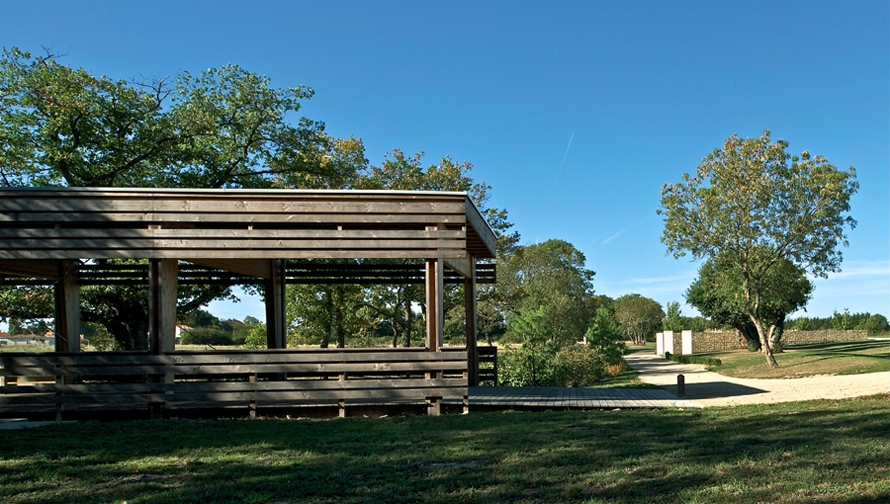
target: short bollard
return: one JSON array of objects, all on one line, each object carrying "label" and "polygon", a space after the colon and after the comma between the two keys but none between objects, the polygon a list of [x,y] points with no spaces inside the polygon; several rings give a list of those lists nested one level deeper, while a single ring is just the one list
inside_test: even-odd
[{"label": "short bollard", "polygon": [[681,374],[677,376],[677,397],[681,397],[685,396],[685,379],[684,375]]}]

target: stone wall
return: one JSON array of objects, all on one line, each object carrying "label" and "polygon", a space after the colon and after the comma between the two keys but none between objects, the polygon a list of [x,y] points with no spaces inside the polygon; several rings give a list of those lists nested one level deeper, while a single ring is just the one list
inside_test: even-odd
[{"label": "stone wall", "polygon": [[[786,330],[780,340],[783,346],[826,343],[866,341],[869,333],[864,330],[832,330],[802,331]],[[707,332],[694,332],[692,336],[693,353],[705,353],[745,349],[745,342],[736,331],[709,331]],[[679,351],[679,344],[675,344],[676,350]]]}]

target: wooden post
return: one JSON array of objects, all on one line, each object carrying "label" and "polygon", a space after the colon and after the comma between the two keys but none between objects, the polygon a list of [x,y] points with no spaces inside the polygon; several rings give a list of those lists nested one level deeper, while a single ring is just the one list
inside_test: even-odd
[{"label": "wooden post", "polygon": [[475,261],[470,255],[471,275],[464,280],[465,300],[466,336],[466,341],[468,368],[468,386],[478,386],[478,371],[479,365],[476,320],[476,284]]},{"label": "wooden post", "polygon": [[[425,272],[426,314],[426,343],[427,351],[439,352],[444,332],[444,280],[443,261],[439,259],[427,259]],[[438,416],[441,412],[441,397],[427,397],[428,415]],[[434,380],[441,377],[439,372],[426,373],[427,379]]]},{"label": "wooden post", "polygon": [[54,287],[55,301],[55,352],[80,352],[80,336],[81,322],[79,289],[77,279],[77,266],[75,261],[67,260],[60,260],[59,265],[59,278]]},{"label": "wooden post", "polygon": [[286,348],[286,333],[285,326],[286,322],[285,261],[280,259],[269,260],[270,276],[265,283],[265,295],[267,338],[267,349],[279,349]]},{"label": "wooden post", "polygon": [[[178,281],[178,259],[150,259],[149,264],[149,317],[150,351],[152,355],[161,355],[175,350],[175,334]],[[149,414],[152,419],[163,419],[164,402],[149,403]],[[154,375],[149,378],[154,383],[173,383],[175,375],[171,372],[166,372],[161,375]]]},{"label": "wooden post", "polygon": [[173,351],[175,347],[175,334],[178,281],[178,261],[174,259],[151,259],[149,263],[149,316],[150,350],[152,354],[157,355]]},{"label": "wooden post", "polygon": [[426,346],[429,351],[439,351],[444,332],[444,276],[442,259],[427,259],[425,275],[426,279],[425,285],[426,303]]}]

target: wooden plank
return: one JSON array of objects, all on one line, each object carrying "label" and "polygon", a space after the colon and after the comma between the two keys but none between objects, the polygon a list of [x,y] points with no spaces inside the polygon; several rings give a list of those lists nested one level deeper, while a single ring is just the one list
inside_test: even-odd
[{"label": "wooden plank", "polygon": [[209,213],[287,214],[317,214],[321,213],[362,214],[452,214],[463,213],[464,206],[462,201],[411,201],[399,202],[366,200],[362,201],[293,201],[284,199],[279,201],[235,197],[206,199],[179,198],[171,199],[159,198],[129,199],[55,198],[25,199],[7,198],[0,203],[0,212],[43,213],[55,212],[76,213],[182,213],[186,212]]},{"label": "wooden plank", "polygon": [[465,214],[289,214],[185,213],[74,213],[67,212],[51,213],[4,212],[0,211],[0,222],[80,223],[93,222],[106,223],[110,222],[169,223],[240,223],[249,224],[264,223],[299,224],[327,224],[332,223],[345,225],[374,224],[425,224],[433,222],[440,222],[457,225],[465,223],[467,219]]},{"label": "wooden plank", "polygon": [[202,266],[223,270],[241,275],[245,275],[257,278],[261,278],[265,279],[270,278],[269,261],[245,260],[240,260],[234,259],[230,260],[222,259],[194,259],[189,262]]},{"label": "wooden plank", "polygon": [[140,259],[165,258],[186,260],[197,259],[361,259],[415,259],[438,258],[464,258],[467,252],[459,249],[423,249],[409,250],[389,249],[385,250],[363,249],[338,250],[332,249],[243,249],[139,249],[117,250],[86,249],[54,250],[0,250],[0,260],[35,259],[65,259],[82,258],[105,259]]},{"label": "wooden plank", "polygon": [[308,239],[203,239],[193,238],[185,236],[176,240],[147,238],[135,239],[10,239],[0,242],[0,250],[58,250],[77,249],[81,250],[100,249],[161,249],[168,250],[191,249],[222,249],[226,250],[247,249],[377,249],[433,249],[438,248],[465,249],[465,242],[458,240],[395,239],[391,240],[372,239],[336,240]]},{"label": "wooden plank", "polygon": [[466,258],[450,258],[444,260],[446,266],[447,266],[461,275],[465,278],[467,278],[475,273],[475,269],[470,260],[471,259],[464,257]]},{"label": "wooden plank", "polygon": [[485,246],[489,255],[485,256],[481,254],[473,254],[482,257],[487,257],[494,258],[496,255],[496,237],[486,221],[478,211],[475,206],[468,197],[466,200],[466,218],[468,223],[475,231],[481,241]]},{"label": "wooden plank", "polygon": [[59,275],[58,264],[56,260],[11,260],[9,261],[0,261],[0,274],[5,274],[14,276],[43,278],[53,280],[58,279]]},{"label": "wooden plank", "polygon": [[217,382],[136,383],[126,384],[34,384],[19,386],[0,387],[0,395],[16,395],[57,393],[68,394],[135,394],[177,392],[209,392],[299,390],[347,390],[405,388],[434,388],[467,386],[462,378],[450,378],[430,380],[419,378],[400,378],[398,379],[370,379],[326,380],[320,379],[306,380]]},{"label": "wooden plank", "polygon": [[180,365],[210,363],[215,364],[288,363],[373,362],[400,362],[427,361],[431,362],[458,361],[466,359],[466,351],[462,349],[451,349],[447,352],[429,352],[424,349],[410,348],[396,349],[330,349],[300,350],[294,349],[274,351],[261,350],[257,351],[183,352],[171,352],[164,355],[151,355],[146,353],[128,354],[100,353],[64,354],[47,353],[43,354],[27,353],[0,353],[0,364],[12,369],[30,367],[124,366],[128,365],[143,366]]},{"label": "wooden plank", "polygon": [[349,239],[452,239],[457,240],[466,239],[466,232],[462,230],[419,230],[351,229],[342,230],[334,229],[247,229],[239,228],[217,229],[202,229],[192,228],[188,229],[108,228],[79,228],[10,228],[0,229],[0,239],[9,240],[29,239],[44,240],[99,239],[175,238],[180,239]]}]

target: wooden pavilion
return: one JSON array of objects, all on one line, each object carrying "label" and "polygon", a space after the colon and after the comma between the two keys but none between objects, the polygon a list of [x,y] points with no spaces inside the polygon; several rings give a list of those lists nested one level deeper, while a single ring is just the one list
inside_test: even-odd
[{"label": "wooden pavilion", "polygon": [[[48,283],[55,287],[56,353],[0,353],[0,411],[40,406],[55,409],[59,418],[64,408],[132,408],[146,405],[155,417],[170,409],[215,406],[250,406],[252,416],[258,405],[337,406],[343,416],[348,404],[408,402],[426,405],[429,414],[439,414],[444,397],[461,397],[466,406],[468,385],[477,384],[478,357],[475,326],[477,281],[494,282],[493,267],[475,260],[495,258],[495,235],[465,192],[252,190],[234,189],[0,188],[0,284]],[[420,348],[287,350],[285,340],[285,286],[288,281],[310,283],[424,283],[426,295],[426,347]],[[249,283],[261,285],[265,292],[268,351],[176,351],[174,343],[178,284]],[[80,352],[80,285],[147,282],[149,295],[149,350],[145,352]],[[465,284],[467,348],[442,352],[444,282]],[[320,264],[318,259],[369,259],[422,259],[416,265]],[[102,259],[147,259],[134,267],[103,266]]]}]

